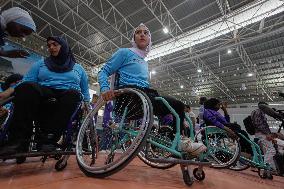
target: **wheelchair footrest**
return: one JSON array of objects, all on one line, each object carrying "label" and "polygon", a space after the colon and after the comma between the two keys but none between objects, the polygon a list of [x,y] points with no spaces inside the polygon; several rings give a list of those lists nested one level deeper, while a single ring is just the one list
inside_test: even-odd
[{"label": "wheelchair footrest", "polygon": [[0,156],[0,159],[12,159],[20,157],[34,157],[43,156],[60,155],[74,155],[77,153],[74,151],[56,151],[48,152],[44,152],[38,151],[40,152],[28,152],[24,153],[10,154]]},{"label": "wheelchair footrest", "polygon": [[184,164],[200,165],[207,166],[211,166],[211,163],[209,162],[203,162],[191,160],[186,160],[174,158],[154,158],[146,157],[146,159],[152,162],[159,163],[167,163]]}]

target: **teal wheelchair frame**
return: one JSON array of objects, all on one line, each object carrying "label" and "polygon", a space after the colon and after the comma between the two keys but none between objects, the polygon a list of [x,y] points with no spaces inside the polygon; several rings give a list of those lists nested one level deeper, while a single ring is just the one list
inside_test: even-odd
[{"label": "teal wheelchair frame", "polygon": [[[173,140],[164,140],[163,136],[152,127],[153,123],[153,112],[151,102],[147,95],[143,92],[137,89],[131,88],[126,88],[115,91],[119,98],[125,97],[125,107],[117,110],[120,112],[112,112],[113,122],[106,126],[111,132],[109,141],[111,142],[107,150],[101,148],[102,138],[98,133],[100,125],[99,122],[99,112],[106,108],[104,100],[100,98],[95,107],[86,117],[79,132],[76,147],[76,155],[78,164],[81,170],[88,176],[96,177],[100,178],[112,175],[126,166],[137,155],[154,166],[159,164],[168,168],[176,164],[180,164],[185,184],[189,186],[193,184],[194,180],[192,176],[188,165],[197,165],[198,167],[193,170],[193,174],[194,178],[200,181],[205,178],[205,174],[203,170],[203,166],[211,166],[212,163],[206,159],[208,152],[204,153],[196,157],[194,157],[180,149],[181,144],[180,123],[180,119],[178,115],[165,99],[161,97],[156,97],[155,100],[161,101],[170,111],[176,119],[176,131]],[[138,120],[130,120],[130,111],[137,106],[139,110],[144,109]],[[171,155],[165,158],[162,154],[155,156],[149,155],[152,146],[157,149],[161,149]],[[227,138],[226,131],[215,128],[214,132],[205,134],[209,136],[217,134],[222,135],[222,139]],[[187,115],[185,118],[190,127],[190,137],[193,142],[195,139],[193,128],[190,118]],[[239,151],[237,149],[233,154],[233,164],[239,155]],[[116,99],[114,99],[113,104],[116,105]],[[222,143],[221,140],[216,142]],[[131,96],[136,98],[131,99]]]}]

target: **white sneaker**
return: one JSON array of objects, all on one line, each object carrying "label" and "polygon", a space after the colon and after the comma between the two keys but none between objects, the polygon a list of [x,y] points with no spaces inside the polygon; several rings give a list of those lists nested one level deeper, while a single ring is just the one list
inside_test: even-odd
[{"label": "white sneaker", "polygon": [[190,155],[197,156],[202,153],[206,151],[207,149],[207,148],[204,144],[200,142],[201,143],[197,142],[192,142],[190,138],[184,137],[181,140],[181,150],[189,153]]}]

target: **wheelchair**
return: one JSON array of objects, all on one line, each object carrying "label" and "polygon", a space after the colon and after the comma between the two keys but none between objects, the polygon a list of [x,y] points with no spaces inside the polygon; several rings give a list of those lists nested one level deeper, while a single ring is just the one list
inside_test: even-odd
[{"label": "wheelchair", "polygon": [[[33,131],[30,139],[27,143],[25,152],[22,152],[14,154],[9,154],[1,155],[0,159],[4,161],[8,159],[16,159],[16,163],[20,164],[25,162],[27,157],[42,157],[40,162],[44,163],[48,158],[53,158],[57,161],[54,168],[58,171],[62,171],[66,168],[68,159],[70,155],[75,155],[75,144],[78,131],[81,125],[81,121],[82,119],[83,113],[81,109],[81,103],[79,103],[76,109],[72,115],[68,124],[59,141],[53,141],[54,150],[40,150],[39,145],[41,141],[39,136],[40,134],[36,121],[33,121]],[[8,128],[9,122],[13,114],[13,105],[12,105],[7,118],[1,126],[0,131],[0,142],[4,142],[8,140]],[[11,103],[14,97],[12,96],[7,99],[3,100],[0,104],[2,106],[8,103]],[[56,102],[56,98],[49,98],[46,102],[50,107]]]},{"label": "wheelchair", "polygon": [[[251,158],[247,158],[243,156],[241,156],[236,164],[230,167],[231,170],[240,171],[246,170],[250,167],[257,168],[258,170],[258,175],[263,179],[273,179],[272,172],[271,173],[272,168],[267,164],[264,161],[264,155],[260,145],[258,141],[260,139],[254,138],[254,140],[253,141],[246,137],[242,135],[240,136],[246,140],[246,141],[250,143],[253,151],[253,157]],[[260,107],[265,113],[266,114],[281,122],[281,124],[277,132],[280,133],[282,128],[284,128],[284,114],[283,110],[276,110],[269,107],[265,105],[260,105]],[[283,154],[282,156],[279,154],[277,145],[274,145],[275,148],[277,153],[275,157],[274,155],[274,160],[276,165],[277,171],[277,175],[281,176],[282,175],[284,174],[283,167],[284,162],[283,159]],[[277,161],[277,157],[283,161],[281,162],[277,162]],[[282,166],[282,170],[281,168],[277,166],[277,163]]]},{"label": "wheelchair", "polygon": [[[153,109],[150,100],[146,94],[140,90],[135,88],[122,88],[114,91],[118,95],[110,102],[104,102],[102,98],[99,99],[94,109],[91,110],[83,122],[78,134],[76,146],[76,156],[79,167],[84,174],[88,176],[100,178],[109,176],[124,168],[137,154],[144,162],[152,167],[164,169],[169,168],[177,164],[180,164],[185,184],[191,186],[195,179],[201,181],[205,179],[205,173],[202,166],[211,166],[211,161],[204,161],[206,157],[209,153],[205,153],[198,156],[193,156],[181,150],[180,118],[173,108],[169,104],[166,100],[161,97],[156,97],[155,100],[161,101],[172,113],[176,119],[176,133],[172,133],[171,128],[167,127],[153,127]],[[222,135],[221,139],[229,139],[227,142],[232,142],[234,145],[236,141],[228,136],[225,131],[215,130],[215,132],[211,131],[207,135],[212,136],[216,134]],[[231,150],[224,149],[230,156],[233,161],[237,160],[239,153],[238,148],[231,148]],[[200,140],[194,137],[192,125],[190,119],[186,115],[186,120],[190,123],[191,137],[192,140]],[[193,171],[194,178],[192,178],[188,164],[197,166]],[[218,143],[223,142],[219,138]],[[219,150],[224,148],[221,146]],[[164,134],[169,132],[169,135]]]}]

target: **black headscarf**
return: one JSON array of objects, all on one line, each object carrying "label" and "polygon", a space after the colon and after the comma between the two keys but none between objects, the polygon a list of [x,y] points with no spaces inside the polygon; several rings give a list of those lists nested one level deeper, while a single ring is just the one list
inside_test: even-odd
[{"label": "black headscarf", "polygon": [[59,36],[55,36],[51,37],[48,37],[47,39],[47,43],[50,39],[51,40],[58,42],[61,46],[59,53],[57,56],[50,56],[44,60],[45,64],[48,68],[51,71],[59,73],[67,72],[72,70],[74,65],[76,62],[76,61],[72,52],[66,41],[61,37]]},{"label": "black headscarf", "polygon": [[204,106],[205,109],[209,109],[217,111],[220,110],[216,108],[216,105],[220,103],[221,101],[215,98],[210,98],[209,100],[205,101]]}]

